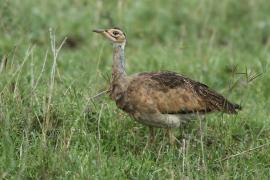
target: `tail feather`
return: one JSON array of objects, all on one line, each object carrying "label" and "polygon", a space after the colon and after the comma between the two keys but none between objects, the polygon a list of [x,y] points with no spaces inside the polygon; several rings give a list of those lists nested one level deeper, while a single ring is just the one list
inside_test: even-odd
[{"label": "tail feather", "polygon": [[223,108],[222,110],[227,113],[235,114],[239,111],[236,110],[241,110],[242,108],[240,105],[236,104],[230,102],[225,99],[223,100],[225,100],[224,105],[222,108]]},{"label": "tail feather", "polygon": [[240,110],[242,110],[242,107],[238,104],[233,104],[235,109]]},{"label": "tail feather", "polygon": [[205,85],[197,82],[194,86],[194,88],[197,94],[203,99],[206,104],[207,108],[206,109],[210,111],[220,111],[231,114],[236,114],[237,112],[237,110],[241,110],[243,108],[239,105],[234,103],[232,103],[220,94],[215,91],[208,88],[209,87]]},{"label": "tail feather", "polygon": [[233,103],[232,103],[221,95],[214,91],[209,89],[208,89],[203,92],[206,93],[207,93],[206,99],[206,103],[207,101],[209,107],[214,111],[217,110],[222,111],[226,113],[232,114],[236,114],[237,112],[237,110],[241,110],[242,107],[240,105]]}]

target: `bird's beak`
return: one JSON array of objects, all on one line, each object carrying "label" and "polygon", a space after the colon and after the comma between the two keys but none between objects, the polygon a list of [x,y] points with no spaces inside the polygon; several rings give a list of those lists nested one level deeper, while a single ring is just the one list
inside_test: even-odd
[{"label": "bird's beak", "polygon": [[102,33],[106,31],[103,29],[96,29],[92,31],[96,33]]},{"label": "bird's beak", "polygon": [[102,35],[108,39],[113,42],[117,41],[116,40],[115,38],[111,36],[107,30],[108,29],[96,29],[92,31],[94,32]]}]

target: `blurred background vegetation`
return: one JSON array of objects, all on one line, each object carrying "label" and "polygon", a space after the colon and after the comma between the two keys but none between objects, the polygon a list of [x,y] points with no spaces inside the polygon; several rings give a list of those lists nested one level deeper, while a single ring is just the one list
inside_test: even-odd
[{"label": "blurred background vegetation", "polygon": [[[102,179],[121,178],[126,179],[209,178],[229,179],[234,178],[255,179],[266,178],[270,173],[270,150],[269,146],[270,132],[269,114],[270,102],[269,66],[270,62],[270,3],[266,0],[225,0],[221,1],[209,0],[155,0],[114,0],[57,0],[38,1],[32,0],[0,0],[0,134],[0,178],[15,179],[39,178]],[[203,123],[194,122],[175,132],[181,143],[172,147],[163,138],[162,130],[158,131],[156,144],[144,150],[148,132],[146,128],[132,120],[123,113],[105,96],[94,102],[90,97],[107,88],[110,75],[112,49],[110,44],[91,30],[96,28],[120,27],[126,32],[128,39],[126,51],[127,73],[147,71],[172,70],[207,84],[220,92],[233,101],[241,104],[245,109],[236,117],[219,114],[210,114]],[[66,37],[66,40],[56,60],[53,56],[49,28],[55,34],[57,48]]]}]

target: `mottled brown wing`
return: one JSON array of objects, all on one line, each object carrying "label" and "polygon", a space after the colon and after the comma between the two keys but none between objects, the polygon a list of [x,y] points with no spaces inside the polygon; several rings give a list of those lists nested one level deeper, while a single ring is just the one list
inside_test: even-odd
[{"label": "mottled brown wing", "polygon": [[185,77],[173,72],[154,72],[152,73],[141,73],[134,76],[131,80],[130,85],[128,89],[129,96],[132,103],[139,111],[152,112],[158,111],[164,114],[177,114],[181,113],[183,114],[199,112],[203,112],[220,111],[228,113],[236,113],[236,109],[240,109],[239,105],[231,103],[227,100],[221,95],[214,91],[208,88],[208,86]]}]

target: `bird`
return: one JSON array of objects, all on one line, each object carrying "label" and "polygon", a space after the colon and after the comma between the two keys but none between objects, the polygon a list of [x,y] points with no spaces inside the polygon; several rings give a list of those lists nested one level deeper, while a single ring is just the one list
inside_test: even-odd
[{"label": "bird", "polygon": [[125,112],[136,121],[149,127],[149,131],[148,142],[153,144],[155,136],[154,128],[166,128],[171,143],[173,143],[175,139],[172,133],[172,128],[178,128],[195,116],[200,115],[204,115],[211,112],[221,112],[231,114],[236,114],[241,108],[241,106],[228,100],[223,96],[202,83],[180,74],[170,71],[144,72],[136,73],[128,76],[125,70],[125,47],[127,39],[126,33],[118,27],[112,27],[114,28],[100,29],[95,29],[94,32],[102,35],[112,43],[113,47],[113,52],[112,73],[108,92],[110,97],[116,104],[116,106]]}]

